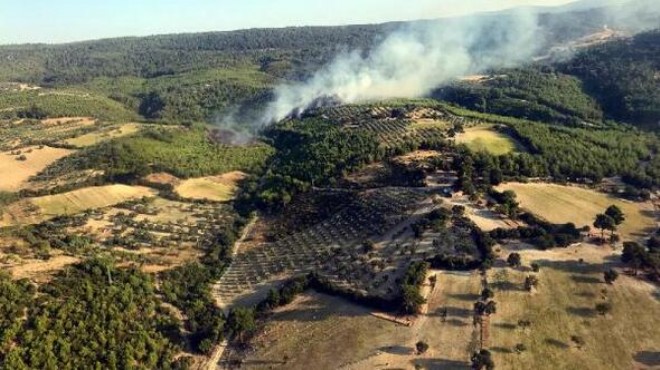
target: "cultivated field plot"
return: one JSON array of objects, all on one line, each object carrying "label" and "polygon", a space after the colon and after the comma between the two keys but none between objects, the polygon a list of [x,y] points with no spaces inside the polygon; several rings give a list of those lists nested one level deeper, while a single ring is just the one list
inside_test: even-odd
[{"label": "cultivated field plot", "polygon": [[[478,346],[478,333],[472,325],[472,306],[481,291],[481,277],[476,273],[459,273],[434,271],[438,282],[428,297],[427,312],[408,327],[371,316],[369,310],[350,303],[342,299],[311,292],[303,295],[287,306],[277,309],[251,343],[255,351],[249,353],[244,363],[249,368],[295,368],[341,369],[414,368],[416,364],[429,369],[469,369],[469,357]],[[421,340],[427,342],[431,348],[423,355],[416,354],[415,343]],[[447,310],[446,318],[440,313]]]},{"label": "cultivated field plot", "polygon": [[623,224],[619,226],[618,231],[624,238],[636,238],[643,237],[656,228],[656,218],[652,203],[640,203],[627,201],[602,193],[587,189],[574,186],[567,186],[539,183],[509,183],[499,186],[497,190],[512,190],[517,194],[517,198],[523,208],[554,223],[574,222],[578,227],[586,225],[592,226],[596,214],[603,213],[608,206],[613,204],[619,206],[625,214],[626,218]]},{"label": "cultivated field plot", "polygon": [[152,189],[140,186],[132,186],[116,184],[97,187],[90,187],[59,194],[33,198],[24,199],[8,206],[2,216],[2,220],[0,224],[9,225],[32,223],[37,223],[61,215],[73,215],[89,209],[102,208],[123,202],[127,200],[151,196],[155,194]]},{"label": "cultivated field plot", "polygon": [[108,126],[100,128],[96,131],[72,138],[64,140],[63,143],[69,145],[81,148],[98,144],[105,141],[134,134],[140,131],[143,125],[135,123],[124,123],[126,124]]},{"label": "cultivated field plot", "polygon": [[[428,198],[427,194],[402,188],[384,188],[365,192],[359,196],[357,200],[326,219],[309,228],[271,243],[256,246],[244,251],[239,250],[230,267],[214,287],[214,291],[223,306],[229,306],[235,298],[247,292],[251,292],[253,287],[274,278],[281,278],[283,274],[290,275],[315,271],[335,283],[360,291],[387,296],[393,293],[392,288],[397,270],[395,267],[402,262],[402,258],[393,258],[387,263],[384,256],[369,256],[362,252],[362,243],[370,239],[377,240],[383,237],[420,207],[428,207],[422,202]],[[409,261],[412,256],[403,256]]]},{"label": "cultivated field plot", "polygon": [[48,166],[59,159],[68,155],[73,152],[70,150],[45,146],[35,146],[31,147],[27,147],[17,150],[0,153],[0,183],[0,191],[17,191],[28,187],[28,179],[40,172]]},{"label": "cultivated field plot", "polygon": [[[541,266],[538,274],[539,286],[532,294],[523,288],[524,280],[531,273],[526,269],[495,268],[489,272],[489,281],[495,292],[495,299],[498,303],[497,312],[491,318],[489,345],[498,369],[611,369],[656,368],[659,364],[657,355],[660,351],[660,326],[656,324],[660,309],[657,288],[647,283],[623,274],[611,286],[603,283],[603,270],[620,265],[618,253],[613,253],[611,249],[588,245],[547,251],[526,250],[520,251],[525,265],[535,262]],[[612,312],[602,316],[595,311],[595,304],[609,301],[612,305]],[[520,342],[528,349],[521,354],[515,353],[514,348]],[[518,324],[521,320],[530,322],[529,327],[522,327]]]},{"label": "cultivated field plot", "polygon": [[94,119],[87,117],[65,117],[42,120],[33,120],[5,121],[0,124],[0,151],[12,150],[31,145],[41,145],[54,144],[62,140],[85,134],[96,129],[98,123]]},{"label": "cultivated field plot", "polygon": [[474,151],[485,151],[494,155],[501,155],[516,151],[522,151],[522,145],[518,143],[511,137],[499,131],[493,125],[480,125],[476,126],[465,128],[465,132],[456,136],[456,142],[460,144],[464,144],[468,146],[468,148]]},{"label": "cultivated field plot", "polygon": [[310,292],[302,295],[289,305],[278,309],[252,342],[255,351],[249,353],[243,364],[247,369],[337,369],[360,361],[390,347],[396,350],[396,344],[406,341],[408,328],[402,327],[370,315],[370,310],[340,298]]},{"label": "cultivated field plot", "polygon": [[180,182],[174,189],[181,197],[191,199],[205,199],[213,201],[229,201],[233,198],[239,182],[247,176],[244,172],[235,171],[217,176],[211,176],[199,178],[188,179]]}]

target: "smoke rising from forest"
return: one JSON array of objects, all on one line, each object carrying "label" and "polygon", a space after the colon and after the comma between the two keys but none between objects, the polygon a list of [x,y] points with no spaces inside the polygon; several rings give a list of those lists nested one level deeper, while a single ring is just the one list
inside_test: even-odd
[{"label": "smoke rising from forest", "polygon": [[[493,15],[482,15],[437,21],[424,21],[408,23],[388,36],[378,45],[368,52],[359,50],[344,52],[306,81],[282,85],[275,89],[275,98],[267,107],[260,123],[265,125],[329,102],[351,103],[392,98],[413,98],[427,95],[430,91],[461,76],[483,72],[496,68],[516,66],[529,61],[546,46],[546,33],[539,24],[540,13],[532,9],[521,8]],[[636,32],[658,26],[658,8],[653,6],[653,0],[640,0],[623,3],[619,0],[606,0],[600,5],[609,6],[606,17],[615,27],[627,27],[629,31]],[[556,30],[573,26],[574,18],[551,25]]]},{"label": "smoke rising from forest", "polygon": [[263,118],[265,124],[282,119],[291,114],[301,112],[327,98],[345,103],[349,103],[398,97],[410,98],[423,96],[435,88],[459,76],[500,67],[513,66],[530,59],[542,44],[536,14],[528,10],[515,10],[499,16],[484,15],[441,21],[422,21],[407,24],[387,37],[377,46],[367,53],[358,50],[341,53],[331,63],[320,70],[310,79],[304,82],[279,86],[275,91],[275,100],[270,103]]}]

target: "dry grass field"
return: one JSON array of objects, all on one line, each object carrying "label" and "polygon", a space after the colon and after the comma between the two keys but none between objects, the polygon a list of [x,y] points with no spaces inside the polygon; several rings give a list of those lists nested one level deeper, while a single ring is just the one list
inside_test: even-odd
[{"label": "dry grass field", "polygon": [[60,117],[56,118],[52,118],[40,120],[44,126],[57,126],[70,125],[74,123],[78,126],[87,126],[95,124],[95,119],[91,117]]},{"label": "dry grass field", "polygon": [[[0,153],[0,184],[0,191],[17,191],[26,188],[28,179],[59,159],[69,155],[73,151],[65,149],[49,147],[48,146],[40,147],[26,147],[21,149],[19,154],[10,154],[13,152],[6,152]],[[18,160],[20,156],[25,156],[25,160]],[[15,150],[14,153],[19,153]]]},{"label": "dry grass field", "polygon": [[[501,258],[487,274],[488,282],[495,292],[498,312],[490,317],[489,335],[485,345],[493,354],[497,369],[570,369],[601,370],[657,368],[660,349],[660,326],[655,324],[660,313],[660,301],[656,287],[624,274],[611,286],[603,282],[603,270],[613,267],[619,268],[619,254],[610,249],[588,245],[545,251],[540,251],[512,245],[503,247]],[[472,308],[482,288],[482,277],[476,272],[437,272],[437,286],[428,298],[428,310],[408,328],[369,315],[368,310],[339,299],[315,293],[305,294],[289,305],[279,309],[267,322],[253,342],[254,350],[250,352],[244,364],[247,368],[387,369],[411,369],[417,366],[427,369],[469,369],[470,354],[479,347],[479,330],[472,325]],[[534,261],[541,265],[541,271],[536,274],[541,282],[532,294],[523,288],[524,278],[532,273],[528,265]],[[504,259],[514,250],[522,254],[524,267],[517,269],[507,268]],[[614,309],[605,316],[596,313],[595,304],[606,301],[612,303]],[[415,354],[415,342],[422,340],[429,344],[429,350],[423,354]],[[571,337],[578,337],[584,340],[583,346],[578,346]],[[521,343],[527,348],[520,354],[514,349]],[[521,319],[532,323],[526,329],[519,325]],[[447,309],[447,317],[444,321],[438,312]]]},{"label": "dry grass field", "polygon": [[509,153],[518,150],[522,150],[520,145],[515,140],[508,136],[495,130],[493,126],[489,125],[481,125],[479,126],[469,127],[465,129],[465,132],[456,136],[456,142],[460,144],[464,144],[474,151],[485,151],[494,155],[500,155]]},{"label": "dry grass field", "polygon": [[357,362],[375,354],[379,348],[387,348],[405,340],[408,328],[371,316],[369,310],[342,299],[316,293],[308,293],[297,298],[293,303],[277,310],[252,343],[256,351],[250,353],[244,363],[244,368],[257,369],[334,369]]},{"label": "dry grass field", "polygon": [[237,183],[241,180],[245,178],[246,174],[239,171],[235,171],[221,175],[190,179],[183,181],[174,189],[181,197],[192,199],[206,199],[214,201],[226,201],[230,200],[234,197],[234,193],[237,188]]},{"label": "dry grass field", "polygon": [[626,220],[619,228],[618,232],[625,238],[639,238],[656,228],[653,205],[649,203],[637,203],[624,200],[599,192],[574,186],[564,186],[552,184],[536,183],[509,183],[499,186],[497,190],[514,190],[521,206],[535,214],[555,223],[574,222],[577,226],[592,225],[596,214],[603,213],[608,206],[614,204],[620,207],[625,214]]},{"label": "dry grass field", "polygon": [[130,199],[134,199],[148,196],[152,196],[156,193],[152,189],[139,186],[131,186],[119,184],[96,187],[89,187],[65,193],[35,198],[31,199],[31,202],[40,208],[41,213],[46,216],[51,216],[69,214],[74,214],[88,209],[101,208],[120,203]]},{"label": "dry grass field", "polygon": [[23,199],[7,206],[1,216],[0,226],[36,223],[61,215],[72,215],[86,210],[106,207],[123,202],[127,200],[151,196],[155,195],[155,190],[145,187],[117,184],[95,187],[89,187],[54,195]]},{"label": "dry grass field", "polygon": [[[540,282],[537,290],[532,294],[523,289],[524,278],[531,272],[502,267],[493,269],[489,272],[489,281],[495,289],[495,299],[498,303],[498,312],[492,316],[489,345],[499,369],[609,369],[654,368],[659,367],[658,354],[660,350],[660,327],[657,323],[660,307],[657,287],[629,276],[622,275],[612,286],[603,283],[603,270],[617,264],[620,256],[607,248],[585,245],[566,249],[560,249],[544,252],[529,250],[520,251],[525,263],[537,262],[541,267],[538,277]],[[596,313],[595,305],[600,302],[610,302],[613,306],[612,313],[603,316]],[[518,324],[519,320],[528,320],[532,323],[529,328],[522,329]],[[527,350],[519,354],[513,350],[518,343],[524,344]],[[584,341],[584,345],[578,346],[572,337],[579,337]]]},{"label": "dry grass field", "polygon": [[117,138],[134,134],[141,130],[141,125],[136,123],[125,123],[125,124],[109,126],[87,134],[82,135],[77,137],[64,140],[63,143],[80,148],[95,145],[102,142]]}]

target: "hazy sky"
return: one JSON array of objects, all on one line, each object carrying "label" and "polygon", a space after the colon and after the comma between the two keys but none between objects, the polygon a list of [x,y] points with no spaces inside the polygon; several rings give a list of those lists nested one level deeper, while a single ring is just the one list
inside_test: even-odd
[{"label": "hazy sky", "polygon": [[480,11],[489,11],[524,5],[558,5],[568,3],[573,0],[340,0],[0,0],[0,44],[35,42],[65,42],[109,37],[239,29],[244,28],[367,23],[460,15]]}]

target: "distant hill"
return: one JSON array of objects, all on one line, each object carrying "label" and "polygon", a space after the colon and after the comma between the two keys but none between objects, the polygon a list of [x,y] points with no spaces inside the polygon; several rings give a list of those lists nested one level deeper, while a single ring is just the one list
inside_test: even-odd
[{"label": "distant hill", "polygon": [[[269,99],[274,86],[284,81],[302,80],[330,61],[342,50],[358,50],[367,51],[395,29],[418,22],[452,22],[456,20],[448,18],[429,21],[329,27],[298,27],[120,38],[52,45],[38,44],[0,46],[0,81],[15,81],[56,88],[73,87],[109,97],[146,118],[171,120],[214,121],[237,106],[263,103]],[[538,40],[544,51],[602,30],[603,25],[611,21],[616,7],[595,7],[595,3],[588,1],[555,8],[539,8],[539,24],[546,38]],[[543,112],[537,119],[564,122],[576,119],[601,120],[604,111],[615,119],[653,119],[654,113],[633,114],[631,110],[616,113],[607,107],[599,109],[590,96],[581,96],[566,107],[550,96],[550,104],[540,103]],[[602,89],[589,75],[585,57],[581,61],[561,67],[560,71],[586,81],[590,93],[606,106],[614,102],[603,98]],[[506,101],[507,109],[498,113],[522,116],[535,115],[538,107],[525,105],[523,115],[516,111],[522,100],[531,100],[526,92]],[[561,94],[563,87],[569,86],[569,92],[581,91],[580,81],[565,79],[554,85],[554,94]],[[474,17],[498,17],[506,12],[478,14]],[[636,93],[635,106],[648,104],[640,101],[641,90]],[[536,86],[534,95],[550,91]],[[535,84],[542,84],[545,77],[537,75]],[[633,4],[646,4],[640,0]]]}]

